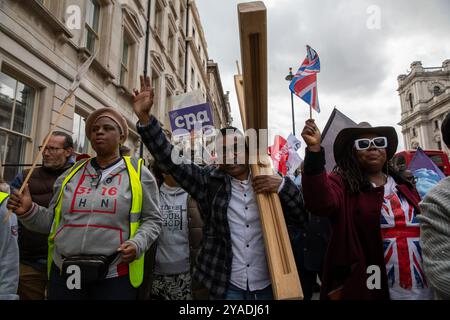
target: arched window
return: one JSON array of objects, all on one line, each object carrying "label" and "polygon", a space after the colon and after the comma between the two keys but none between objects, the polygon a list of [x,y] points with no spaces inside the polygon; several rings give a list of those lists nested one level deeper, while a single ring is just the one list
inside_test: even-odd
[{"label": "arched window", "polygon": [[408,98],[411,111],[412,109],[413,111],[413,97],[412,93],[409,93]]},{"label": "arched window", "polygon": [[442,92],[440,87],[438,86],[434,86],[433,88],[433,92],[434,96],[437,96],[441,94]]},{"label": "arched window", "polygon": [[434,128],[435,130],[439,130],[439,121],[438,120],[434,120]]}]

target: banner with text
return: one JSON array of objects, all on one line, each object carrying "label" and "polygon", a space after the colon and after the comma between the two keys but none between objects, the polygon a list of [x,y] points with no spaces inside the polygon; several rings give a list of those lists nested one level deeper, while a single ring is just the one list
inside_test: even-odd
[{"label": "banner with text", "polygon": [[190,132],[195,129],[197,130],[202,129],[214,129],[214,124],[211,107],[209,103],[204,103],[202,104],[196,105],[175,110],[169,112],[170,123],[173,135],[185,134]]}]

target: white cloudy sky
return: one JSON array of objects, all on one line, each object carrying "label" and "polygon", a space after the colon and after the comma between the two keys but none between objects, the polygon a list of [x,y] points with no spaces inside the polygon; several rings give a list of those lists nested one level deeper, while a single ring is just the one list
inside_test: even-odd
[{"label": "white cloudy sky", "polygon": [[[399,135],[399,149],[403,149],[403,139],[401,135],[401,127],[396,124],[400,121],[400,102],[397,90],[397,75],[408,72],[411,62],[421,60],[424,67],[441,66],[443,61],[450,58],[450,1],[446,0],[319,0],[315,1],[293,0],[265,0],[268,11],[269,130],[272,138],[276,133],[285,137],[292,132],[291,106],[288,82],[284,80],[290,66],[296,71],[306,54],[305,44],[309,44],[318,52],[321,62],[321,71],[318,77],[319,100],[322,112],[312,114],[322,130],[334,106],[357,122],[367,121],[374,125],[390,125],[395,127]],[[235,60],[240,59],[237,8],[238,0],[196,0],[208,44],[209,58],[218,62],[224,89],[231,92],[232,114],[235,126],[242,127],[234,87],[233,76],[236,72]],[[305,121],[309,116],[309,106],[294,96],[296,131],[298,137]],[[369,29],[366,21],[373,16],[366,11],[375,4],[380,10],[380,29]]]}]

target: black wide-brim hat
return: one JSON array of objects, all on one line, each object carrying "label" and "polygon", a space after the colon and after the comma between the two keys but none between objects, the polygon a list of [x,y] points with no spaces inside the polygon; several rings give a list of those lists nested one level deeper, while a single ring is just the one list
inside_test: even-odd
[{"label": "black wide-brim hat", "polygon": [[333,147],[334,158],[336,163],[345,156],[345,150],[346,150],[345,146],[349,143],[353,144],[356,139],[365,134],[374,134],[377,136],[382,136],[387,138],[388,144],[386,150],[387,156],[387,160],[390,160],[394,155],[397,149],[398,143],[397,133],[393,127],[387,126],[372,127],[371,125],[365,122],[359,124],[355,127],[345,128],[340,131],[336,137]]}]

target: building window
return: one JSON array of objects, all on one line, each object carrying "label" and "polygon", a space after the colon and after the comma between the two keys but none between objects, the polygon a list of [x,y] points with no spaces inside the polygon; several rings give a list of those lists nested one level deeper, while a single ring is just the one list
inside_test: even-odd
[{"label": "building window", "polygon": [[127,39],[125,34],[123,34],[122,51],[121,62],[120,81],[120,85],[125,86],[127,86],[128,82],[129,59],[129,53],[130,45],[128,39]]},{"label": "building window", "polygon": [[183,74],[184,64],[184,55],[181,49],[182,48],[179,48],[178,61],[179,74],[181,77],[184,73]]},{"label": "building window", "polygon": [[156,34],[157,34],[163,39],[161,36],[162,36],[163,29],[164,11],[159,1],[156,1],[155,8],[155,28]]},{"label": "building window", "polygon": [[191,86],[194,86],[195,84],[195,73],[194,68],[191,68]]},{"label": "building window", "polygon": [[88,151],[88,141],[87,137],[85,133],[85,128],[86,118],[80,114],[76,111],[75,110],[73,121],[73,128],[72,132],[73,132],[72,136],[74,144],[74,151],[76,154],[80,154],[87,153]]},{"label": "building window", "polygon": [[99,26],[100,10],[100,6],[96,0],[87,0],[86,5],[87,3],[86,12],[86,21],[85,25],[86,31],[86,47],[92,55],[95,51],[96,47],[96,43],[99,38]]},{"label": "building window", "polygon": [[180,3],[180,24],[181,30],[185,31],[186,13],[185,6],[184,8],[183,1],[185,0],[182,0],[178,3]]},{"label": "building window", "polygon": [[168,112],[172,110],[171,105],[171,97],[172,95],[170,91],[168,90],[166,90],[166,111]]},{"label": "building window", "polygon": [[438,86],[434,86],[433,88],[433,92],[434,96],[439,96],[442,92],[440,87]]},{"label": "building window", "polygon": [[[0,155],[2,164],[10,164],[15,165],[22,164],[25,158],[27,140],[31,138],[31,129],[35,95],[35,89],[0,71]],[[1,166],[0,169],[5,181],[11,181],[19,171],[23,171],[21,166]]]},{"label": "building window", "polygon": [[417,133],[415,128],[412,128],[412,135],[413,137],[417,137]]},{"label": "building window", "polygon": [[439,142],[438,140],[437,145],[438,150],[442,150],[442,144],[440,140]]},{"label": "building window", "polygon": [[172,28],[169,28],[168,41],[168,54],[170,59],[172,60],[174,59],[174,55],[175,39],[174,32]]},{"label": "building window", "polygon": [[172,111],[173,107],[172,109],[171,99],[172,95],[170,91],[166,89],[166,103],[165,108],[164,125],[166,129],[167,127],[167,129],[171,127],[170,124],[170,119],[168,115],[168,112]]},{"label": "building window", "polygon": [[439,130],[439,124],[438,120],[434,120],[434,128],[435,130]]},{"label": "building window", "polygon": [[413,110],[413,97],[412,93],[409,93],[408,98],[409,98],[408,101],[409,99],[410,110]]}]

